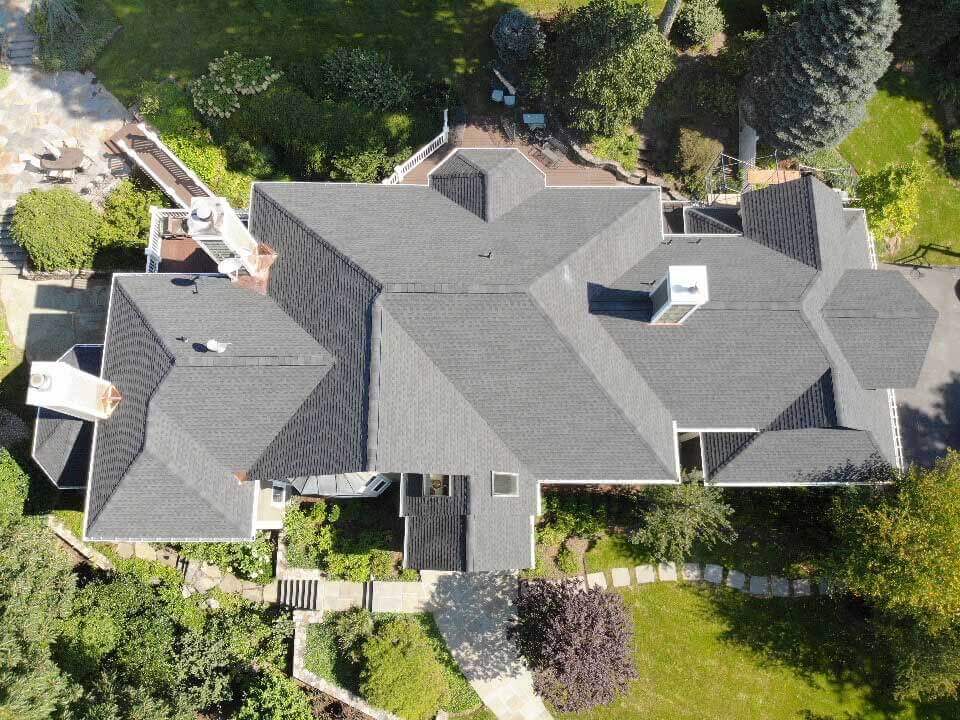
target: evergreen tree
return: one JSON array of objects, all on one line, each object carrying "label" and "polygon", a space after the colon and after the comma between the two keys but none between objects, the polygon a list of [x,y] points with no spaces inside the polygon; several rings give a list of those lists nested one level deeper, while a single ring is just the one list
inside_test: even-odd
[{"label": "evergreen tree", "polygon": [[756,54],[742,91],[745,120],[758,131],[763,142],[786,153],[799,154],[835,146],[864,119],[866,103],[876,91],[875,84],[889,67],[892,56],[887,50],[899,23],[897,0],[808,0],[800,8],[793,21],[776,26]]}]

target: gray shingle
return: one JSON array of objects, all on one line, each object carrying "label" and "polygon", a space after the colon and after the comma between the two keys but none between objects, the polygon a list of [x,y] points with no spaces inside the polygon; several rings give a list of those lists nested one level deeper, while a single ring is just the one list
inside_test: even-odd
[{"label": "gray shingle", "polygon": [[[94,424],[47,408],[39,408],[37,413],[33,451],[33,458],[58,488],[81,488],[86,486],[89,467]],[[103,345],[75,345],[60,357],[60,361],[99,377]]]},{"label": "gray shingle", "polygon": [[850,270],[841,277],[824,306],[822,312],[831,331],[862,385],[867,388],[911,387],[916,384],[938,315],[937,311],[920,295],[900,273],[892,271]]},{"label": "gray shingle", "polygon": [[493,222],[523,203],[545,187],[545,175],[520,153],[504,149],[459,149],[453,153],[440,165],[429,174],[429,187],[486,221]]},{"label": "gray shingle", "polygon": [[744,193],[741,197],[741,213],[744,234],[761,244],[816,269],[821,269],[820,239],[812,189],[813,183],[821,184],[810,175],[797,180],[769,186],[763,189]]}]

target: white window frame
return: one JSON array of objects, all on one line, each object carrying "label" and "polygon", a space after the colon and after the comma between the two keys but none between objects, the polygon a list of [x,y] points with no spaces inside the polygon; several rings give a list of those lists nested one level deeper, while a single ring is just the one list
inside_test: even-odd
[{"label": "white window frame", "polygon": [[[491,492],[493,497],[519,497],[519,474],[514,472],[498,471],[491,471]],[[495,477],[498,475],[502,475],[511,476],[514,480],[515,487],[516,489],[514,493],[497,493],[495,485]]]},{"label": "white window frame", "polygon": [[[289,493],[289,484],[284,481],[271,481],[271,507],[284,507],[288,499]],[[275,500],[275,492],[277,488],[281,488],[281,499],[279,502]]]}]

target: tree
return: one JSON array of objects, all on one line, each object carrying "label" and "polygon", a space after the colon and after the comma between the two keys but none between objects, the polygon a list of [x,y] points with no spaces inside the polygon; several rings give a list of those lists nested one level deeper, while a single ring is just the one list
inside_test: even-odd
[{"label": "tree", "polygon": [[800,154],[835,146],[864,119],[866,104],[876,90],[875,84],[888,68],[892,56],[887,50],[899,22],[896,0],[811,0],[801,5],[794,21],[774,28],[756,54],[741,93],[745,120],[756,129],[765,143],[778,150],[793,154]]},{"label": "tree", "polygon": [[937,631],[960,623],[960,453],[952,450],[929,470],[914,466],[907,472],[894,476],[895,485],[872,490],[846,493],[833,509],[833,520],[838,537],[834,577],[837,583],[883,611],[914,619],[923,626]]},{"label": "tree", "polygon": [[715,0],[689,0],[683,6],[677,18],[677,24],[678,34],[683,42],[690,46],[701,46],[706,45],[719,33],[723,31],[725,24],[725,19],[722,11]]},{"label": "tree", "polygon": [[856,185],[859,205],[865,209],[869,228],[876,238],[883,242],[885,249],[889,252],[895,251],[903,240],[911,235],[919,219],[921,194],[928,178],[925,166],[917,161],[910,164],[888,164],[875,172],[864,174]]},{"label": "tree", "polygon": [[901,25],[894,38],[893,48],[897,58],[933,58],[948,44],[955,43],[960,34],[960,0],[910,0],[908,11],[903,13]]},{"label": "tree", "polygon": [[360,692],[372,704],[409,720],[426,720],[435,716],[446,685],[441,664],[436,657],[431,643],[422,625],[412,618],[401,617],[384,624],[363,646],[364,665],[361,675]]},{"label": "tree", "polygon": [[604,592],[597,588],[583,590],[577,581],[565,580],[559,582],[529,581],[523,584],[517,603],[518,621],[508,632],[534,671],[535,689],[561,711],[579,711],[609,703],[626,689],[628,681],[636,676],[631,651],[632,625],[621,595]]},{"label": "tree", "polygon": [[695,542],[699,541],[709,546],[721,542],[730,542],[737,536],[729,520],[734,510],[724,502],[722,489],[704,485],[695,480],[678,485],[651,486],[646,492],[652,501],[652,507],[644,513],[641,526],[630,535],[631,542],[643,546],[656,560],[681,562],[690,555]]},{"label": "tree", "polygon": [[531,60],[534,54],[544,47],[545,37],[538,20],[518,8],[514,8],[501,15],[492,33],[492,39],[502,62],[512,70],[521,70],[524,64]]},{"label": "tree", "polygon": [[646,5],[629,3],[625,0],[591,0],[588,4],[574,11],[564,10],[559,13],[554,23],[556,34],[548,48],[548,72],[553,101],[572,126],[587,133],[612,134],[641,115],[652,98],[657,86],[674,68],[676,55],[658,31]]},{"label": "tree", "polygon": [[683,0],[667,0],[658,21],[658,27],[659,31],[665,38],[669,36],[673,25],[680,11]]}]

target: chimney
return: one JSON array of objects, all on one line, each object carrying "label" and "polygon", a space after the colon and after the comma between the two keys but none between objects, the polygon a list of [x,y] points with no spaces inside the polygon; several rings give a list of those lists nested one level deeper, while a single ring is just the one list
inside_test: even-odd
[{"label": "chimney", "polygon": [[109,418],[121,400],[121,395],[112,383],[63,362],[33,362],[31,365],[26,403],[32,405],[49,409],[84,420],[93,421]]},{"label": "chimney", "polygon": [[708,302],[709,297],[706,266],[669,266],[667,274],[657,285],[651,295],[653,306],[651,320],[652,324],[675,325],[682,324],[697,308]]}]

